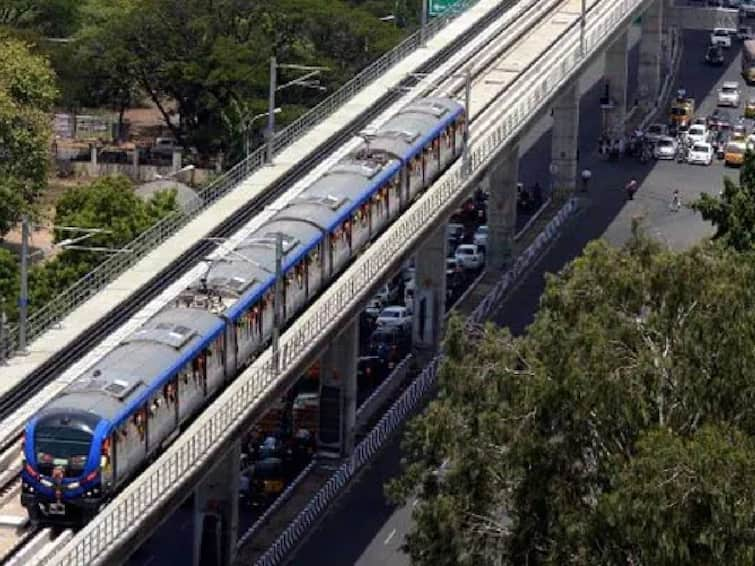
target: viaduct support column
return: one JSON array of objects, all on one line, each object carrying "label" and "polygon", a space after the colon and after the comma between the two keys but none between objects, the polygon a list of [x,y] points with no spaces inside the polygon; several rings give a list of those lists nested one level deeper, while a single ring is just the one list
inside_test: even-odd
[{"label": "viaduct support column", "polygon": [[240,441],[236,441],[226,455],[219,460],[195,492],[194,517],[194,545],[193,562],[194,566],[230,566],[234,560],[238,533],[238,516],[240,461],[241,448]]},{"label": "viaduct support column", "polygon": [[517,141],[506,147],[499,153],[491,167],[489,174],[490,197],[488,207],[487,221],[488,227],[488,242],[486,252],[486,269],[494,271],[502,271],[511,263],[517,215],[517,194],[519,155],[519,145]]},{"label": "viaduct support column", "polygon": [[318,436],[318,447],[321,453],[328,456],[343,456],[350,455],[354,446],[354,435],[357,395],[357,365],[359,341],[359,329],[358,318],[354,318],[327,347],[321,359],[320,372],[320,402]]},{"label": "viaduct support column", "polygon": [[443,222],[422,246],[416,255],[415,262],[415,294],[413,306],[413,347],[418,354],[435,352],[439,345],[441,337],[446,296],[446,263],[447,249],[446,226]]},{"label": "viaduct support column", "polygon": [[662,48],[663,38],[663,12],[665,0],[655,0],[642,16],[642,32],[639,49],[638,89],[640,106],[643,111],[647,111],[653,108],[657,99],[660,89],[663,52]]},{"label": "viaduct support column", "polygon": [[577,179],[579,136],[579,104],[580,100],[579,91],[579,80],[574,80],[560,95],[553,109],[552,146],[552,162],[555,166],[555,176],[553,180],[554,194],[554,200],[563,201],[575,192]]},{"label": "viaduct support column", "polygon": [[605,71],[606,87],[609,107],[605,109],[604,133],[612,138],[624,137],[625,129],[625,123],[627,108],[627,77],[628,73],[627,42],[627,33],[625,30],[607,50],[605,60]]}]

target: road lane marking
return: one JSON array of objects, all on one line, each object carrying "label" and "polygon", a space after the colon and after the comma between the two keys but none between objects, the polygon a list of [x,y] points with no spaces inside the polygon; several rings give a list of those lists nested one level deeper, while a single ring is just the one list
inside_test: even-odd
[{"label": "road lane marking", "polygon": [[390,542],[396,533],[396,529],[394,528],[385,540],[384,543],[386,546]]}]

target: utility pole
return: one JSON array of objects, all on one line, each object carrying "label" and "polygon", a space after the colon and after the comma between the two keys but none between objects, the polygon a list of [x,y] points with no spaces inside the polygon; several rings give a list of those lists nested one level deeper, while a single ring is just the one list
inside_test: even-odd
[{"label": "utility pole", "polygon": [[267,149],[266,156],[266,163],[271,164],[273,160],[274,146],[274,137],[275,119],[274,115],[275,103],[275,95],[277,88],[277,65],[276,56],[271,56],[269,72],[270,73],[268,109],[268,124],[266,132],[267,137],[266,142]]},{"label": "utility pole", "polygon": [[282,267],[283,245],[283,238],[280,232],[276,234],[275,251],[275,280],[274,293],[273,312],[272,347],[273,364],[276,372],[280,371],[279,346],[280,328],[281,322],[282,284]]},{"label": "utility pole", "polygon": [[27,338],[28,292],[28,264],[29,254],[28,250],[29,240],[29,218],[25,213],[22,217],[22,232],[21,261],[19,311],[19,353],[23,355],[27,352],[27,346],[26,342]]},{"label": "utility pole", "polygon": [[580,53],[583,58],[586,54],[585,39],[586,13],[586,0],[581,0],[581,7],[580,30]]},{"label": "utility pole", "polygon": [[422,4],[421,18],[420,37],[420,46],[425,48],[426,42],[426,38],[427,30],[426,30],[428,19],[428,2],[431,0],[421,0]]},{"label": "utility pole", "polygon": [[465,175],[469,175],[471,173],[470,169],[469,148],[469,126],[471,119],[471,86],[472,76],[471,69],[467,68],[465,72],[465,109],[466,113],[465,126],[463,136],[462,171]]}]

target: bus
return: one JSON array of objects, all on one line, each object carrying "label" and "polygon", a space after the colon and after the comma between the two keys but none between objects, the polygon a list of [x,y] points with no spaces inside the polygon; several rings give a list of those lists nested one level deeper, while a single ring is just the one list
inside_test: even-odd
[{"label": "bus", "polygon": [[755,82],[755,39],[743,41],[742,54],[742,75],[748,84]]}]

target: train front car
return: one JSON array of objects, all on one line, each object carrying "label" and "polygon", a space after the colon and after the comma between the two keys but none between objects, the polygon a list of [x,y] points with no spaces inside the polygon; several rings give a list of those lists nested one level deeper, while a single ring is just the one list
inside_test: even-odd
[{"label": "train front car", "polygon": [[107,422],[95,414],[59,406],[52,406],[42,411],[27,424],[25,431],[21,502],[27,509],[33,523],[41,522],[65,525],[81,524],[98,511],[103,497],[103,471],[107,476],[109,451],[107,444],[103,449],[102,432],[108,428]]}]

